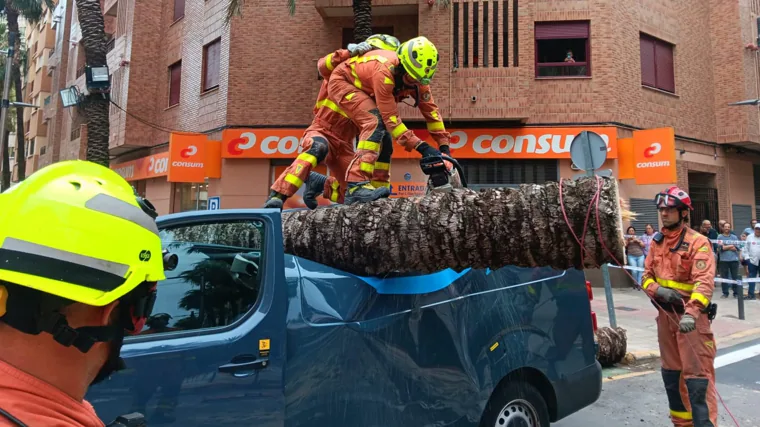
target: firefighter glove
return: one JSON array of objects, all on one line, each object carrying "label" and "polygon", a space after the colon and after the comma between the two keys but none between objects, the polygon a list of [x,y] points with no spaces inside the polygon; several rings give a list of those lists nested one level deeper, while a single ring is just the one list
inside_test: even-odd
[{"label": "firefighter glove", "polygon": [[425,142],[421,142],[416,148],[416,149],[422,156],[423,157],[436,156],[440,156],[441,152],[434,148]]},{"label": "firefighter glove", "polygon": [[695,330],[696,326],[696,321],[694,317],[686,313],[682,318],[679,324],[679,329],[681,333],[687,333]]},{"label": "firefighter glove", "polygon": [[352,43],[348,44],[347,48],[349,52],[352,57],[354,56],[361,55],[374,49],[370,44],[366,42],[361,43],[357,44]]},{"label": "firefighter glove", "polygon": [[660,300],[665,302],[672,303],[682,302],[683,300],[681,296],[675,290],[661,286],[657,290],[655,294]]},{"label": "firefighter glove", "polygon": [[447,155],[447,156],[451,157],[451,155],[450,148],[448,144],[442,144],[444,145],[440,145],[439,148],[440,152]]}]

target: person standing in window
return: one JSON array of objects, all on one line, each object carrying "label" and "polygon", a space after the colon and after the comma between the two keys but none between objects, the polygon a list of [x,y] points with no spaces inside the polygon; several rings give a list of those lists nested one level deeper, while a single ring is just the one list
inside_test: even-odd
[{"label": "person standing in window", "polygon": [[[627,237],[626,240],[626,251],[629,265],[634,267],[643,268],[645,255],[644,254],[645,243],[636,236],[636,231],[633,226],[629,226],[626,232]],[[635,270],[632,273],[638,285],[641,285],[641,278],[644,272]]]},{"label": "person standing in window", "polygon": [[[719,243],[719,267],[721,279],[740,280],[739,271],[739,259],[737,246],[733,244],[729,244]],[[737,236],[731,232],[731,224],[725,221],[722,225],[722,233],[718,236],[717,240],[722,241],[735,241],[739,240]],[[722,282],[722,298],[727,298],[729,295],[729,284]],[[731,285],[734,297],[738,297],[738,290],[736,285]]]}]

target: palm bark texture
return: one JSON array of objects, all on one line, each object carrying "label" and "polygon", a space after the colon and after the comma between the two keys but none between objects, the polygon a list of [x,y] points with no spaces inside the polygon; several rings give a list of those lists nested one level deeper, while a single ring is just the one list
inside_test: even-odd
[{"label": "palm bark texture", "polygon": [[[101,94],[88,94],[83,102],[82,106],[87,122],[87,144],[86,159],[104,166],[109,167],[109,100]],[[92,67],[107,66],[107,46],[103,14],[99,0],[75,0],[82,34],[81,41],[84,47],[86,64]]]},{"label": "palm bark texture", "polygon": [[[621,212],[616,179],[608,178],[586,178],[576,181],[562,181],[562,197],[569,227],[560,204],[560,183],[553,182],[542,185],[526,184],[514,189],[489,189],[478,192],[466,189],[411,198],[384,199],[364,204],[282,212],[285,252],[356,274],[366,276],[380,276],[392,273],[430,273],[449,268],[459,271],[471,267],[496,269],[509,265],[524,267],[549,266],[558,269],[595,267],[604,263],[625,260]],[[581,247],[571,233],[571,227],[580,240],[585,222],[587,227],[584,239],[585,255],[581,257]],[[599,189],[598,205],[593,201]]]}]

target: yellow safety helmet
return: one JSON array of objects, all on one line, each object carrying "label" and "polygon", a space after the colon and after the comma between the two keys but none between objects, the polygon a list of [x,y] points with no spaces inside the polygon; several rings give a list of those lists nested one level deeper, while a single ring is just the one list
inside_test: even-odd
[{"label": "yellow safety helmet", "polygon": [[433,43],[423,36],[410,39],[402,44],[397,51],[401,63],[408,74],[415,80],[424,85],[428,85],[435,74],[439,58],[437,49]]},{"label": "yellow safety helmet", "polygon": [[372,46],[378,49],[393,51],[397,51],[397,50],[401,44],[399,40],[395,37],[390,35],[384,34],[374,34],[367,38],[366,42]]},{"label": "yellow safety helmet", "polygon": [[[124,296],[144,282],[156,282],[165,279],[161,242],[151,205],[136,196],[130,184],[115,172],[103,166],[87,161],[75,160],[56,163],[39,170],[17,185],[0,194],[0,280],[91,306],[104,306]],[[0,297],[0,318],[5,310],[5,300]]]}]

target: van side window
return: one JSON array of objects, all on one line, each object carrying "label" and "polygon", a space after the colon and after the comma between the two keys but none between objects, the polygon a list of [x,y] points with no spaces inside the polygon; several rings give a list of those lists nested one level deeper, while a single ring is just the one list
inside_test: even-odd
[{"label": "van side window", "polygon": [[175,270],[165,272],[166,280],[158,283],[157,296],[152,315],[139,335],[155,334],[223,327],[233,324],[255,308],[260,294],[265,256],[263,252],[265,232],[264,222],[246,220],[208,223],[164,229],[160,232],[163,249],[178,257]]}]

